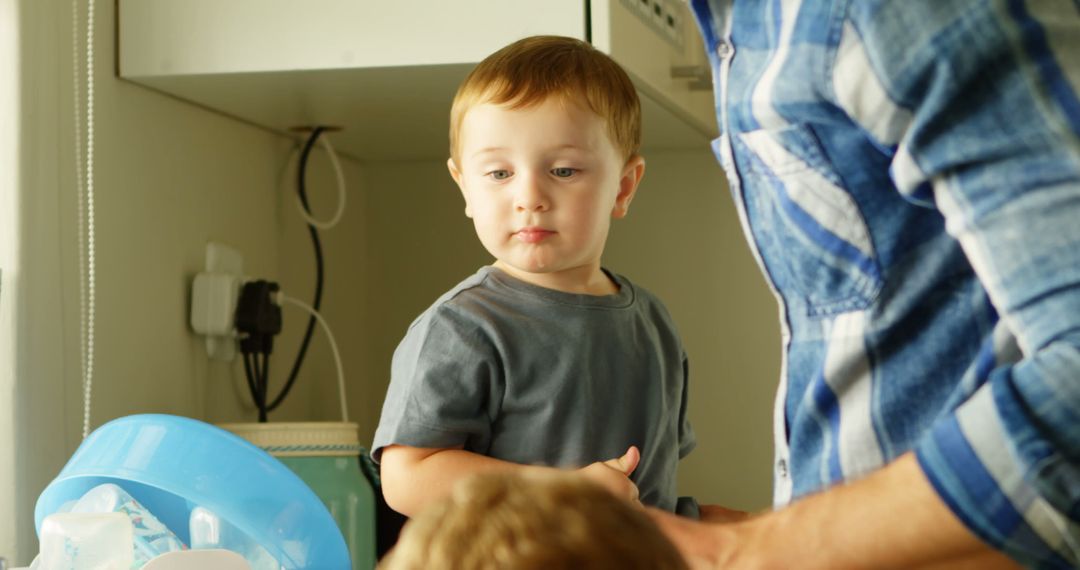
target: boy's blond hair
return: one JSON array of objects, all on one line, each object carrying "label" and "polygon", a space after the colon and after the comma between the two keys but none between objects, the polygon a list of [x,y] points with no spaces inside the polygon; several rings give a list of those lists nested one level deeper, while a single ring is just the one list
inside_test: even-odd
[{"label": "boy's blond hair", "polygon": [[450,141],[451,157],[460,167],[461,126],[465,115],[474,106],[485,103],[508,105],[513,109],[524,108],[541,103],[553,96],[582,103],[606,121],[609,135],[625,161],[637,153],[641,142],[640,102],[634,87],[626,72],[608,56],[582,40],[558,36],[534,36],[519,40],[493,53],[478,64],[459,87],[451,108]]},{"label": "boy's blond hair", "polygon": [[688,567],[676,549],[644,511],[617,498],[601,487],[573,473],[518,474],[501,473],[483,473],[465,479],[456,486],[450,496],[423,511],[406,525],[396,546],[383,560],[379,570],[427,570],[431,569],[490,570],[500,569],[535,570],[556,568],[646,570],[684,570]]}]

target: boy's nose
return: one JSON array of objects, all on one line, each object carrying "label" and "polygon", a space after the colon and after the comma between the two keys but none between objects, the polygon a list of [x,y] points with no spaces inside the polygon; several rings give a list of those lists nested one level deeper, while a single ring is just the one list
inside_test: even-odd
[{"label": "boy's nose", "polygon": [[538,181],[531,179],[523,179],[519,188],[515,195],[514,207],[518,211],[546,211],[550,205],[546,194]]}]

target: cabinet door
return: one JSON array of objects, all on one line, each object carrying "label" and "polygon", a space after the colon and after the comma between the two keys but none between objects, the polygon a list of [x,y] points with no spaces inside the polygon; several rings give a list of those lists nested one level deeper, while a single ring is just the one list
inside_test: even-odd
[{"label": "cabinet door", "polygon": [[317,124],[340,127],[334,142],[342,153],[369,160],[434,159],[447,156],[448,109],[457,86],[475,64],[504,45],[530,35],[563,35],[588,40],[626,68],[642,95],[645,147],[659,149],[703,148],[716,131],[709,86],[679,76],[675,69],[703,68],[704,52],[685,5],[676,0],[343,0],[118,0],[120,75],[124,78],[236,118],[280,132]]},{"label": "cabinet door", "polygon": [[129,78],[163,75],[182,75],[474,63],[499,48],[519,38],[539,34],[562,35],[586,39],[586,0],[120,0],[120,74]]}]

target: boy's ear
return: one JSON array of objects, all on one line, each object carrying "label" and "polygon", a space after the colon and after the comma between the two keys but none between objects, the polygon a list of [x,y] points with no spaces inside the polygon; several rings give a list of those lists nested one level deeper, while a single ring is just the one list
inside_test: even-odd
[{"label": "boy's ear", "polygon": [[472,218],[468,197],[468,196],[462,183],[462,173],[459,171],[453,158],[452,157],[447,160],[447,165],[450,175],[457,185],[465,201],[465,215],[470,218]]},{"label": "boy's ear", "polygon": [[612,217],[618,219],[625,217],[628,212],[629,206],[634,196],[645,171],[645,160],[639,155],[633,155],[628,159],[626,164],[623,169],[619,182],[619,191],[612,212]]}]

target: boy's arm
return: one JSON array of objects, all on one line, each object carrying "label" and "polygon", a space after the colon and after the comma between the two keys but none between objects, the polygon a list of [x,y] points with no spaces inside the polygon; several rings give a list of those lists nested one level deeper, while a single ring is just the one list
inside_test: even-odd
[{"label": "boy's arm", "polygon": [[[518,464],[493,458],[457,448],[422,448],[399,445],[391,445],[382,449],[381,464],[382,489],[388,505],[396,511],[410,517],[415,515],[426,506],[448,495],[456,482],[475,473],[497,471],[548,471],[556,468]],[[581,474],[606,488],[617,496],[635,502],[638,496],[638,488],[627,478],[635,469],[640,458],[640,454],[636,447],[631,447],[622,457],[592,464],[578,469]]]}]

